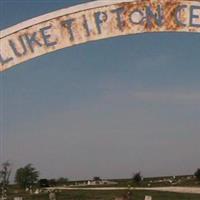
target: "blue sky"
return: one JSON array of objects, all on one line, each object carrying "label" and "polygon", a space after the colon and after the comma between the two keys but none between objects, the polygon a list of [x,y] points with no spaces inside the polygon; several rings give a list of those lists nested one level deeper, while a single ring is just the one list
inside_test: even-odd
[{"label": "blue sky", "polygon": [[[1,132],[1,161],[10,160],[16,168],[32,162],[41,172],[42,177],[56,177],[64,176],[73,179],[81,179],[97,176],[108,178],[124,178],[131,177],[132,173],[139,170],[146,176],[172,175],[193,173],[200,165],[200,150],[199,146],[200,136],[200,58],[199,54],[200,44],[200,35],[189,33],[154,33],[128,36],[93,42],[59,51],[29,61],[1,74],[0,85],[1,116],[0,120]],[[60,1],[24,0],[13,1],[9,0],[0,0],[1,11],[0,30],[30,18],[52,11],[87,1],[73,0]]]}]

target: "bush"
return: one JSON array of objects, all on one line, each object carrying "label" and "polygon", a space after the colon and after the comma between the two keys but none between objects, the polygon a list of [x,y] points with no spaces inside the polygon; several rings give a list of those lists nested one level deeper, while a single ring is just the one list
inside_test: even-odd
[{"label": "bush", "polygon": [[194,175],[195,175],[195,176],[200,182],[200,168],[198,169],[197,170]]},{"label": "bush", "polygon": [[140,184],[142,180],[142,176],[140,172],[136,173],[132,176],[134,177],[132,178],[134,183],[139,184]]}]

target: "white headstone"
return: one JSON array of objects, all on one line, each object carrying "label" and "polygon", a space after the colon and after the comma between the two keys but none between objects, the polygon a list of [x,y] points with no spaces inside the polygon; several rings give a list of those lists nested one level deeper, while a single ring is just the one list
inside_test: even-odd
[{"label": "white headstone", "polygon": [[152,200],[152,197],[150,196],[145,196],[145,200]]},{"label": "white headstone", "polygon": [[14,200],[23,200],[23,198],[21,197],[14,197]]},{"label": "white headstone", "polygon": [[50,192],[49,196],[49,200],[56,200],[56,196],[54,192]]},{"label": "white headstone", "polygon": [[36,189],[34,193],[37,194],[39,194],[39,189]]}]

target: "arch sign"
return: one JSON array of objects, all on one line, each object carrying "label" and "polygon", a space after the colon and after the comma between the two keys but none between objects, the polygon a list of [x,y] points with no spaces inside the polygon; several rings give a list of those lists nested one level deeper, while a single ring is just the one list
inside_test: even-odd
[{"label": "arch sign", "polygon": [[133,34],[148,32],[200,32],[200,0],[99,0],[60,10],[41,16],[37,17],[1,31],[0,32],[0,72],[18,64],[36,57],[42,55],[64,48],[90,41],[98,40],[118,36]]}]

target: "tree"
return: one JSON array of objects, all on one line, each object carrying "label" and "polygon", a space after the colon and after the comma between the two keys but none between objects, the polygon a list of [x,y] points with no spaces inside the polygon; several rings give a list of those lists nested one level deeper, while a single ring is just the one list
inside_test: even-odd
[{"label": "tree", "polygon": [[134,174],[132,179],[134,183],[135,182],[136,184],[140,184],[142,180],[141,172],[138,172]]},{"label": "tree", "polygon": [[60,177],[61,178],[57,179],[57,184],[60,185],[64,185],[68,184],[69,181],[68,178]]},{"label": "tree", "polygon": [[40,179],[38,182],[39,187],[43,188],[48,187],[49,187],[49,181],[46,179]]},{"label": "tree", "polygon": [[32,165],[33,164],[27,164],[29,165],[24,166],[26,167],[20,168],[16,171],[15,180],[16,183],[23,188],[30,187],[34,185],[38,180],[39,176],[39,171],[36,170]]},{"label": "tree", "polygon": [[8,162],[3,163],[0,170],[0,183],[3,184],[8,185],[9,183],[9,179],[11,174],[11,170],[12,170],[10,162],[6,161]]},{"label": "tree", "polygon": [[95,181],[99,181],[99,183],[102,179],[101,178],[96,176],[97,177],[93,177],[94,182]]},{"label": "tree", "polygon": [[8,162],[6,162],[1,165],[0,172],[0,194],[3,200],[3,198],[6,198],[7,188],[9,183],[9,179],[11,174],[12,169],[11,167],[11,163],[7,161]]},{"label": "tree", "polygon": [[51,187],[55,187],[57,183],[55,179],[50,179],[49,182],[49,186]]},{"label": "tree", "polygon": [[102,180],[100,177],[96,176],[97,177],[93,177],[93,182],[94,180],[95,184],[99,184]]},{"label": "tree", "polygon": [[195,176],[200,182],[200,168],[198,169],[197,170],[194,175],[195,175]]}]

